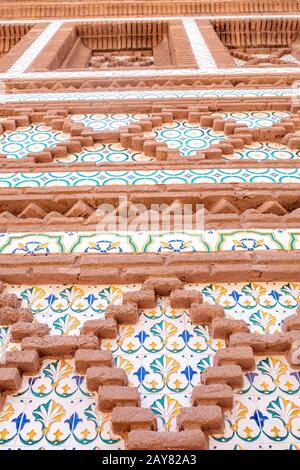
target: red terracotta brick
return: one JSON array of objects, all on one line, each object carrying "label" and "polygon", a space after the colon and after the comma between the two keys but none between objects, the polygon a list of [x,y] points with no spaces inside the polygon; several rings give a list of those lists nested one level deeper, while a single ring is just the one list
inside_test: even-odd
[{"label": "red terracotta brick", "polygon": [[19,389],[20,388],[22,379],[18,369],[16,368],[10,368],[6,367],[4,368],[0,368],[0,391],[15,391]]},{"label": "red terracotta brick", "polygon": [[224,308],[218,305],[216,305],[205,303],[200,304],[196,303],[192,303],[190,313],[191,322],[194,324],[205,325],[210,325],[213,319],[219,317],[224,317],[225,313],[224,312]]},{"label": "red terracotta brick", "polygon": [[116,338],[118,334],[117,321],[113,318],[109,318],[102,320],[88,320],[83,324],[82,331],[83,334],[87,334],[89,333],[93,334],[99,338],[112,339]]},{"label": "red terracotta brick", "polygon": [[20,299],[14,294],[7,294],[3,293],[1,294],[0,295],[0,307],[1,309],[5,307],[19,308],[21,305],[21,299]]},{"label": "red terracotta brick", "polygon": [[87,389],[92,392],[98,391],[100,386],[107,385],[127,385],[127,376],[124,369],[120,368],[104,367],[98,367],[94,366],[90,367],[86,370],[86,377]]},{"label": "red terracotta brick", "polygon": [[128,433],[127,450],[207,450],[207,442],[204,433],[200,430],[194,430],[178,432],[162,432],[134,430]]},{"label": "red terracotta brick", "polygon": [[293,368],[298,369],[300,368],[300,340],[297,340],[292,342],[290,351],[289,352],[287,355],[287,358],[290,364]]},{"label": "red terracotta brick", "polygon": [[81,374],[85,374],[89,368],[94,367],[113,367],[113,357],[110,351],[91,350],[83,349],[78,349],[75,353],[75,368],[77,372]]},{"label": "red terracotta brick", "polygon": [[32,312],[28,309],[18,308],[6,307],[4,307],[0,309],[0,324],[4,326],[8,326],[20,321],[26,322],[30,322],[33,320],[33,316]]},{"label": "red terracotta brick", "polygon": [[280,354],[284,353],[290,349],[291,339],[288,333],[281,333],[269,335],[263,335],[255,333],[236,333],[230,336],[229,345],[235,347],[244,346],[250,346],[255,354],[268,354],[266,353]]},{"label": "red terracotta brick", "polygon": [[139,406],[140,402],[139,394],[137,388],[135,387],[104,385],[99,388],[98,397],[98,409],[102,412],[108,413],[112,411],[114,407],[118,406],[123,407],[135,407]]},{"label": "red terracotta brick", "polygon": [[202,294],[198,291],[194,290],[177,289],[173,291],[172,291],[170,295],[170,304],[172,308],[190,308],[192,303],[201,303],[203,300]]},{"label": "red terracotta brick", "polygon": [[35,351],[22,351],[16,350],[14,351],[7,351],[4,358],[6,367],[11,367],[16,368],[23,373],[37,374],[40,370],[41,362],[38,353]]},{"label": "red terracotta brick", "polygon": [[223,366],[209,367],[201,374],[201,381],[204,385],[217,384],[219,383],[228,385],[234,389],[241,389],[244,383],[243,374],[242,368],[238,365],[227,365]]},{"label": "red terracotta brick", "polygon": [[144,309],[150,308],[154,308],[156,304],[155,290],[151,289],[143,289],[139,291],[133,291],[125,292],[123,296],[123,304],[127,305],[130,304],[137,304],[139,308]]},{"label": "red terracotta brick", "polygon": [[213,338],[218,338],[228,340],[231,334],[235,333],[244,332],[249,332],[249,328],[247,324],[244,320],[237,320],[224,317],[222,318],[214,318],[212,321],[210,333]]},{"label": "red terracotta brick", "polygon": [[21,345],[22,350],[36,350],[40,356],[58,357],[73,356],[78,349],[99,350],[99,342],[98,338],[92,335],[82,335],[78,336],[46,336],[42,338],[36,337],[23,338]]},{"label": "red terracotta brick", "polygon": [[232,388],[225,384],[212,384],[210,385],[200,385],[193,388],[191,400],[193,406],[208,406],[206,405],[215,406],[220,406],[223,411],[229,409],[233,406],[233,393]]},{"label": "red terracotta brick", "polygon": [[172,278],[173,277],[167,278],[168,277],[164,278],[151,278],[146,280],[143,285],[143,288],[146,289],[154,290],[157,295],[162,296],[169,296],[171,292],[177,289],[181,290],[183,287],[183,282],[181,281],[177,278],[176,277]]},{"label": "red terracotta brick", "polygon": [[244,371],[254,370],[256,366],[252,348],[248,346],[242,346],[240,347],[234,347],[222,348],[217,351],[215,355],[213,360],[214,366],[231,365],[235,364],[240,366]]},{"label": "red terracotta brick", "polygon": [[116,322],[122,324],[135,324],[137,323],[139,318],[139,314],[138,305],[136,304],[116,305],[112,305],[112,304],[107,307],[106,312],[106,318],[111,318],[115,319]]},{"label": "red terracotta brick", "polygon": [[131,431],[135,429],[156,431],[156,419],[154,413],[149,409],[134,407],[115,407],[112,412],[111,421],[113,432],[117,434],[122,433],[126,433]]},{"label": "red terracotta brick", "polygon": [[218,406],[198,406],[196,407],[182,408],[180,412],[177,416],[177,426],[179,431],[184,431],[194,429],[200,429],[204,432],[208,434],[223,434],[225,426],[223,413],[221,408]]},{"label": "red terracotta brick", "polygon": [[29,337],[42,337],[48,335],[49,331],[49,327],[45,324],[36,322],[19,322],[12,325],[10,330],[11,338],[12,342],[21,342],[24,338]]},{"label": "red terracotta brick", "polygon": [[287,332],[295,330],[300,330],[300,313],[296,313],[298,314],[292,315],[290,316],[285,319],[282,325],[282,330],[283,332]]}]

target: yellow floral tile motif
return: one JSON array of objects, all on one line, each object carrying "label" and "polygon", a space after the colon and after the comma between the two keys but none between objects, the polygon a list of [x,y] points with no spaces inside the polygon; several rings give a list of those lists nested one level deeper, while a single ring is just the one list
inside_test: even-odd
[{"label": "yellow floral tile motif", "polygon": [[[139,322],[135,325],[122,325],[117,339],[101,341],[101,349],[112,351],[115,364],[126,371],[130,385],[138,387],[143,406],[151,409],[156,416],[159,430],[167,432],[176,429],[176,417],[182,407],[189,406],[193,387],[199,383],[201,372],[211,365],[215,352],[226,345],[224,341],[211,338],[207,326],[191,324],[188,310],[171,308],[168,297],[160,297],[155,308],[141,310]],[[98,412],[96,408],[96,396],[86,389],[85,378],[75,372],[73,360],[44,360],[38,376],[24,376],[21,388],[16,395],[9,398],[0,416],[0,448],[26,448],[37,449],[45,448],[124,449],[123,439],[112,432],[109,415]],[[235,404],[232,410],[225,414],[226,424],[224,435],[210,438],[211,448],[223,449],[300,448],[300,404],[299,400],[300,382],[300,371],[291,370],[285,358],[281,356],[256,357],[256,369],[244,375],[244,386],[235,397]],[[85,321],[92,318],[104,318],[105,310],[109,304],[121,304],[124,291],[139,290],[140,285],[37,285],[33,286],[5,286],[5,292],[15,292],[22,300],[22,306],[31,308],[36,320],[48,324],[53,335],[77,334]],[[185,288],[200,290],[206,302],[219,304],[224,307],[226,316],[245,320],[253,331],[264,334],[280,331],[283,320],[296,312],[300,297],[300,284],[296,283],[257,283],[191,284]],[[0,348],[2,352],[21,346],[10,342],[10,328],[0,325]]]}]

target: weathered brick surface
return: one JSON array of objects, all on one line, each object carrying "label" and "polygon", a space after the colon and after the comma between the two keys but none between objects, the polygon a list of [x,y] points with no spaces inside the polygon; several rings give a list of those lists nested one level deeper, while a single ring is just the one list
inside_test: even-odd
[{"label": "weathered brick surface", "polygon": [[[278,354],[283,354],[290,349],[291,342],[291,338],[290,333],[294,333],[294,332],[289,332],[285,333],[278,333],[270,335],[264,335],[253,333],[236,333],[230,336],[229,345],[233,347],[246,346],[250,346],[255,354],[265,354],[269,353]],[[296,329],[295,333],[298,333]]]},{"label": "weathered brick surface", "polygon": [[15,391],[19,389],[21,385],[21,376],[17,368],[0,368],[0,391]]},{"label": "weathered brick surface", "polygon": [[140,400],[138,390],[136,387],[114,386],[104,385],[99,388],[98,397],[98,409],[103,412],[111,412],[115,406],[119,406],[123,407],[124,406],[135,407],[139,406]]},{"label": "weathered brick surface", "polygon": [[300,330],[300,312],[298,313],[290,316],[285,319],[282,325],[282,331],[286,332],[296,330]]},{"label": "weathered brick surface", "polygon": [[82,331],[83,334],[89,334],[89,333],[93,334],[99,338],[103,338],[112,339],[116,338],[118,333],[117,323],[114,318],[108,318],[104,320],[88,320],[83,324]]},{"label": "weathered brick surface", "polygon": [[207,450],[207,442],[204,433],[200,430],[195,430],[176,432],[169,432],[165,433],[152,431],[145,431],[135,430],[128,433],[127,449],[130,450]]},{"label": "weathered brick surface", "polygon": [[170,303],[172,308],[190,308],[191,304],[194,303],[201,303],[203,300],[202,294],[199,291],[193,290],[177,289],[173,291],[172,291],[170,295]]},{"label": "weathered brick surface", "polygon": [[16,350],[14,351],[6,351],[4,358],[6,367],[13,367],[18,369],[24,373],[36,374],[39,372],[41,363],[38,353],[35,351],[20,351]]},{"label": "weathered brick surface", "polygon": [[25,322],[30,322],[33,320],[33,316],[32,312],[28,309],[19,308],[7,307],[4,307],[0,308],[0,324],[4,326],[8,326],[20,321]]},{"label": "weathered brick surface", "polygon": [[218,350],[213,359],[214,366],[231,365],[235,364],[240,366],[244,370],[242,371],[247,371],[254,370],[256,366],[252,348],[248,346],[243,346],[239,347],[234,347],[222,348]]},{"label": "weathered brick surface", "polygon": [[211,326],[211,336],[214,338],[218,338],[228,340],[231,334],[235,333],[244,332],[249,332],[249,328],[247,324],[244,320],[238,320],[222,317],[224,318],[213,318]]},{"label": "weathered brick surface", "polygon": [[208,434],[223,434],[225,426],[223,413],[221,407],[217,406],[196,406],[198,407],[182,408],[180,412],[177,416],[177,425],[179,431],[186,430],[196,429],[200,429]]},{"label": "weathered brick surface", "polygon": [[75,367],[77,372],[81,374],[85,374],[89,368],[94,367],[113,367],[113,357],[111,351],[89,350],[84,349],[80,349],[75,352]]},{"label": "weathered brick surface", "polygon": [[126,433],[135,429],[156,431],[156,419],[154,413],[149,409],[134,407],[127,407],[115,407],[112,412],[111,418],[112,428],[115,433]]},{"label": "weathered brick surface", "polygon": [[206,325],[210,325],[213,319],[219,317],[224,317],[225,313],[224,312],[224,308],[220,306],[206,303],[198,304],[192,302],[190,312],[190,317],[193,324]]},{"label": "weathered brick surface", "polygon": [[106,310],[106,318],[113,318],[117,323],[124,324],[134,324],[138,322],[139,316],[139,312],[137,304],[129,304],[125,305],[109,305]]},{"label": "weathered brick surface", "polygon": [[213,384],[209,385],[200,385],[193,388],[191,400],[193,406],[204,406],[208,405],[221,407],[224,410],[230,409],[233,405],[233,393],[232,388],[225,384]]},{"label": "weathered brick surface", "polygon": [[[86,374],[86,379],[87,389],[92,392],[98,391],[100,386],[107,385],[127,385],[127,376],[123,368],[100,367],[92,366],[87,369]],[[76,354],[75,357],[76,360]]]},{"label": "weathered brick surface", "polygon": [[92,335],[83,335],[79,336],[46,336],[42,338],[36,337],[29,337],[22,340],[21,346],[22,350],[36,350],[40,356],[58,357],[71,356],[79,349],[95,350],[99,349],[99,342],[98,338]]},{"label": "weathered brick surface", "polygon": [[171,292],[177,289],[181,290],[183,286],[183,282],[178,279],[178,278],[167,277],[165,278],[151,278],[146,280],[143,285],[143,288],[146,289],[154,290],[157,295],[162,296],[166,296],[170,295]]},{"label": "weathered brick surface", "polygon": [[244,384],[243,373],[242,368],[238,365],[223,365],[225,366],[208,367],[201,375],[201,381],[204,385],[215,384],[226,384],[234,389],[238,389],[242,388]]},{"label": "weathered brick surface", "polygon": [[155,293],[154,289],[143,289],[139,291],[133,291],[125,292],[123,296],[123,303],[126,304],[137,304],[139,308],[145,309],[148,308],[154,308],[156,304],[156,300]]},{"label": "weathered brick surface", "polygon": [[49,327],[45,324],[36,322],[19,322],[12,325],[10,330],[11,338],[13,342],[18,342],[22,341],[25,337],[42,337],[48,335],[49,331]]},{"label": "weathered brick surface", "polygon": [[21,300],[14,294],[9,294],[3,293],[1,294],[0,295],[0,309],[7,307],[19,308],[21,305]]}]

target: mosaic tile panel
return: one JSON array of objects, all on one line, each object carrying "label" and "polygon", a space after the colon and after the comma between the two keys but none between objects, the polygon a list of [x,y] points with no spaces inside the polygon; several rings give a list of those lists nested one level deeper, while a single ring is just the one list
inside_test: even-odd
[{"label": "mosaic tile panel", "polygon": [[54,147],[61,142],[67,142],[70,138],[69,134],[65,134],[59,131],[55,131],[50,127],[39,124],[33,124],[29,126],[19,127],[14,131],[7,131],[0,136],[0,153],[4,154],[9,158],[19,159],[25,157],[28,153],[41,152],[48,148]]},{"label": "mosaic tile panel", "polygon": [[71,117],[72,121],[76,122],[80,122],[87,126],[91,127],[94,130],[114,129],[115,130],[122,126],[128,126],[132,122],[144,119],[150,116],[149,114],[129,114],[122,113],[118,114],[73,114]]},{"label": "mosaic tile panel", "polygon": [[238,124],[242,124],[252,128],[271,127],[274,123],[278,123],[282,120],[290,117],[291,113],[287,112],[282,112],[276,111],[272,112],[268,111],[259,111],[255,112],[229,112],[227,113],[223,112],[219,112],[215,114],[222,116],[223,119],[228,120],[235,120]]},{"label": "mosaic tile panel", "polygon": [[225,251],[227,250],[238,251],[285,250],[295,250],[300,249],[300,231],[291,229],[262,230],[212,230],[176,232],[72,232],[34,233],[0,233],[0,254],[16,254],[25,255],[55,253],[91,253],[95,254],[116,253],[183,253]]},{"label": "mosaic tile panel", "polygon": [[148,185],[171,184],[239,183],[300,183],[300,168],[257,168],[229,169],[219,168],[217,169],[181,170],[138,170],[116,171],[118,170],[107,171],[57,172],[23,172],[0,173],[0,187],[33,187],[56,186],[88,186],[121,185]]},{"label": "mosaic tile panel", "polygon": [[300,158],[300,151],[290,149],[286,146],[281,144],[273,143],[263,143],[257,142],[250,145],[246,145],[243,150],[235,151],[232,155],[228,155],[224,156],[224,160],[245,160],[245,159],[261,161],[268,160],[296,160]]},{"label": "mosaic tile panel", "polygon": [[[168,298],[159,298],[156,308],[143,310],[138,325],[122,326],[117,340],[102,340],[101,348],[112,351],[117,365],[126,369],[131,385],[139,387],[143,406],[152,409],[156,416],[160,431],[174,430],[177,415],[183,406],[189,406],[192,387],[199,383],[199,373],[211,365],[213,356],[220,347],[224,347],[223,341],[211,339],[206,327],[191,325],[188,311],[170,308]],[[0,416],[0,448],[112,449],[124,448],[122,439],[111,432],[110,425],[110,416],[95,410],[96,398],[86,390],[84,377],[75,374],[72,360],[48,360],[44,361],[39,377],[24,377],[21,389],[16,395],[9,398]],[[244,388],[236,395],[234,409],[226,413],[226,429],[224,435],[213,436],[210,440],[212,449],[292,449],[300,447],[299,423],[300,405],[298,395],[300,384],[300,372],[291,370],[285,358],[280,356],[262,357],[256,359],[257,365],[256,370],[246,374]],[[6,286],[6,292],[13,292],[23,299],[22,305],[31,307],[37,321],[45,322],[52,328],[52,334],[78,334],[78,330],[87,318],[102,318],[108,303],[121,303],[123,292],[140,288],[140,286],[58,286]],[[300,283],[229,283],[225,284],[190,284],[187,288],[200,290],[206,302],[223,304],[227,317],[245,319],[252,330],[263,334],[279,331],[283,319],[295,313],[300,299]],[[9,328],[0,326],[0,343],[3,352],[20,346],[9,342]],[[257,321],[259,313],[267,312],[271,321]]]}]

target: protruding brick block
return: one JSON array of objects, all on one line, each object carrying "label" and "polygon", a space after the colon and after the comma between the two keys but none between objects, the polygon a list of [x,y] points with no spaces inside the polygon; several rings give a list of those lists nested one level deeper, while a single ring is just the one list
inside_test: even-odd
[{"label": "protruding brick block", "polygon": [[211,330],[211,336],[214,338],[218,338],[228,340],[231,334],[236,333],[245,332],[249,332],[249,328],[247,324],[244,320],[237,320],[224,317],[222,319],[221,317],[212,319]]},{"label": "protruding brick block", "polygon": [[48,325],[41,323],[35,322],[29,323],[31,322],[19,322],[12,325],[10,330],[11,338],[13,342],[18,342],[22,341],[25,337],[42,337],[48,335],[49,331]]},{"label": "protruding brick block", "polygon": [[177,289],[173,291],[172,291],[170,295],[170,304],[172,308],[190,308],[192,303],[200,303],[204,300],[202,295],[199,291],[193,290]]},{"label": "protruding brick block", "polygon": [[88,368],[86,372],[86,379],[87,389],[92,392],[98,391],[100,386],[107,385],[127,385],[127,376],[123,368],[99,367],[94,366]]},{"label": "protruding brick block", "polygon": [[15,391],[19,389],[21,385],[21,376],[18,369],[16,368],[10,368],[4,367],[6,368],[0,368],[0,391]]},{"label": "protruding brick block", "polygon": [[93,334],[99,338],[112,339],[116,338],[118,334],[117,321],[113,318],[109,318],[102,320],[89,320],[84,323],[82,329],[82,334],[89,334],[89,333]]},{"label": "protruding brick block", "polygon": [[8,307],[4,307],[0,309],[0,324],[4,326],[8,326],[20,321],[25,322],[32,322],[33,320],[33,316],[32,312],[28,309],[18,308]]},{"label": "protruding brick block", "polygon": [[146,289],[154,290],[157,295],[162,296],[169,296],[172,291],[177,290],[181,290],[183,287],[183,282],[178,279],[179,278],[173,277],[175,278],[151,278],[146,280],[143,285],[143,288]]},{"label": "protruding brick block", "polygon": [[115,434],[122,433],[126,433],[131,431],[135,429],[142,429],[147,430],[156,431],[156,419],[154,413],[149,409],[134,407],[115,407],[112,412],[111,419],[112,428]]},{"label": "protruding brick block", "polygon": [[225,426],[224,422],[224,418],[222,410],[219,406],[198,406],[196,407],[182,408],[180,412],[177,416],[177,426],[179,431],[182,431],[194,429],[200,429],[204,432],[208,434],[223,434]]},{"label": "protruding brick block", "polygon": [[0,309],[4,308],[5,307],[19,308],[21,305],[21,299],[20,299],[14,294],[6,294],[2,293],[1,295],[0,293]]},{"label": "protruding brick block", "polygon": [[99,388],[98,397],[98,409],[103,412],[111,412],[115,406],[120,406],[137,407],[140,403],[140,399],[137,387],[115,386],[104,385]]},{"label": "protruding brick block", "polygon": [[300,313],[296,313],[298,314],[292,315],[290,316],[285,319],[282,325],[282,330],[283,332],[287,332],[295,330],[300,330]]},{"label": "protruding brick block", "polygon": [[194,324],[206,325],[210,325],[213,319],[219,317],[224,317],[225,313],[224,312],[224,308],[222,306],[205,303],[200,304],[194,303],[191,304],[190,314],[191,322]]},{"label": "protruding brick block", "polygon": [[100,346],[98,338],[93,335],[82,335],[78,336],[46,336],[42,338],[36,337],[23,338],[21,345],[22,350],[36,350],[40,356],[60,357],[63,356],[73,356],[78,349],[98,350]]},{"label": "protruding brick block", "polygon": [[287,356],[287,358],[290,364],[293,368],[298,369],[300,368],[300,340],[297,340],[292,342],[291,348]]},{"label": "protruding brick block", "polygon": [[38,353],[35,351],[22,351],[16,350],[14,351],[6,351],[4,358],[6,367],[12,367],[16,368],[23,373],[37,374],[40,369],[40,359]]},{"label": "protruding brick block", "polygon": [[269,353],[276,354],[283,354],[289,350],[291,343],[290,331],[287,333],[278,333],[270,335],[263,335],[255,333],[236,333],[230,336],[229,345],[233,347],[246,346],[250,346],[255,354],[265,354]]},{"label": "protruding brick block", "polygon": [[78,349],[75,354],[75,368],[77,372],[81,374],[85,374],[89,368],[94,367],[113,367],[113,357],[111,351],[90,350],[82,349]]},{"label": "protruding brick block", "polygon": [[154,289],[141,289],[143,290],[135,291],[125,292],[123,296],[123,303],[124,305],[131,304],[137,304],[139,308],[144,309],[150,308],[154,308],[156,304],[156,298]]},{"label": "protruding brick block", "polygon": [[135,430],[128,433],[127,450],[207,450],[207,441],[204,433],[200,430],[194,430],[178,432],[163,432],[147,431]]},{"label": "protruding brick block", "polygon": [[244,346],[242,347],[231,347],[219,349],[216,353],[213,360],[214,366],[229,365],[239,365],[243,371],[247,371],[255,369],[256,364],[255,361],[252,348],[248,346]]},{"label": "protruding brick block", "polygon": [[233,392],[232,388],[225,384],[212,384],[210,385],[201,385],[194,387],[191,398],[193,406],[204,406],[208,405],[213,406],[220,406],[223,411],[229,409],[233,406]]},{"label": "protruding brick block", "polygon": [[126,305],[109,305],[106,310],[106,318],[111,318],[115,319],[116,322],[122,324],[134,324],[138,322],[139,316],[139,312],[137,304],[128,304]]},{"label": "protruding brick block", "polygon": [[215,384],[224,384],[228,385],[234,389],[241,389],[244,384],[243,373],[242,368],[238,365],[226,365],[224,366],[208,367],[201,375],[201,380],[202,384],[206,385]]}]

